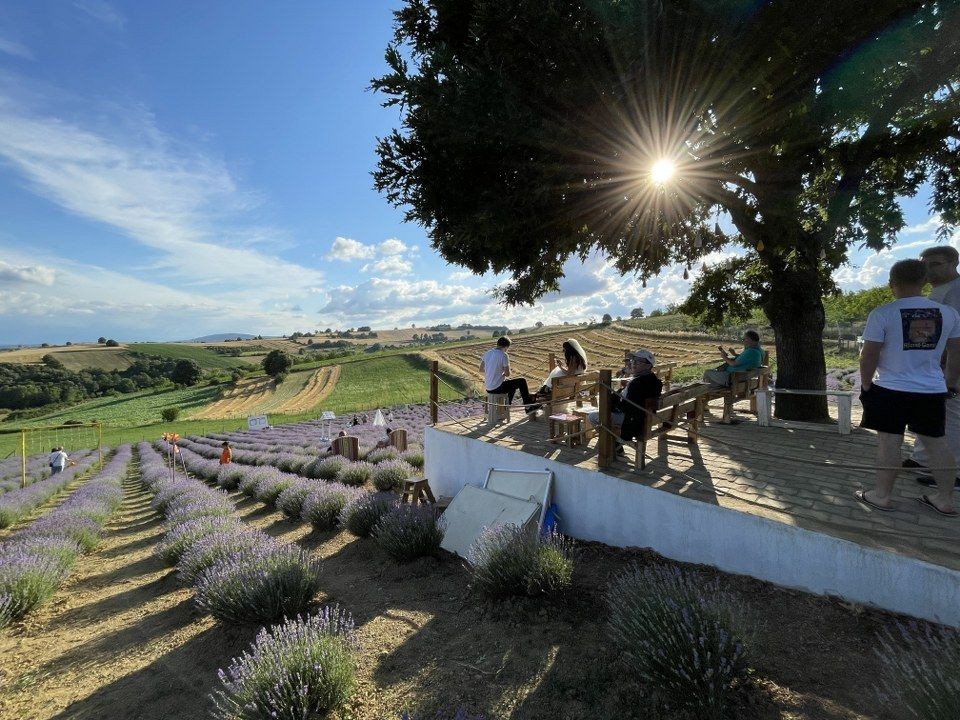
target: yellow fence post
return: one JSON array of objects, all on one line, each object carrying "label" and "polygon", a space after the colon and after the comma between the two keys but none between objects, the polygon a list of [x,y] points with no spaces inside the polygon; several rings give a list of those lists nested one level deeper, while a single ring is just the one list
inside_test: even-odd
[{"label": "yellow fence post", "polygon": [[21,428],[21,472],[22,476],[21,481],[21,488],[25,488],[26,484],[26,458],[27,454],[26,449],[26,430]]}]

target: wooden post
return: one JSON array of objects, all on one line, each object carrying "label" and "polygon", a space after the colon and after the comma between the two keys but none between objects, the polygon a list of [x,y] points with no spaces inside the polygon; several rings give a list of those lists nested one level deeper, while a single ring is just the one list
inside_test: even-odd
[{"label": "wooden post", "polygon": [[610,391],[608,388],[612,387],[612,370],[602,368],[599,372],[598,392],[599,423],[601,427],[598,433],[597,449],[598,453],[598,467],[602,469],[609,467],[613,454],[613,443],[611,423],[611,414],[609,398]]},{"label": "wooden post", "polygon": [[556,366],[556,358],[555,353],[552,352],[548,354],[548,374],[552,372]]},{"label": "wooden post", "polygon": [[431,425],[436,425],[438,421],[438,380],[437,376],[438,368],[438,361],[430,361],[430,409]]}]

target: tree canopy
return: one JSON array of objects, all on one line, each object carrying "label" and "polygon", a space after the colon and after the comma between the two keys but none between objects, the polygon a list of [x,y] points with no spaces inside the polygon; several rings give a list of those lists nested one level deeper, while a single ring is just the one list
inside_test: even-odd
[{"label": "tree canopy", "polygon": [[177,361],[171,374],[171,380],[178,385],[190,386],[196,385],[201,380],[203,372],[201,366],[196,361],[189,359],[181,359]]},{"label": "tree canopy", "polygon": [[[835,290],[830,273],[847,260],[850,247],[886,248],[905,224],[900,200],[926,186],[945,233],[960,219],[960,1],[790,0],[763,4],[734,0],[409,0],[396,14],[396,35],[385,56],[391,70],[372,85],[402,111],[402,126],[379,141],[375,186],[425,228],[443,258],[477,272],[509,273],[512,279],[498,289],[505,303],[526,303],[558,287],[565,259],[598,251],[612,258],[619,270],[646,280],[673,263],[700,265],[705,256],[723,251],[726,259],[701,268],[685,308],[715,325],[722,314],[743,314],[759,303],[776,331],[779,384],[788,387],[823,387],[822,296]],[[777,408],[801,417],[825,414],[824,400],[787,397]]]},{"label": "tree canopy", "polygon": [[276,349],[269,352],[265,357],[263,361],[263,367],[265,372],[270,376],[275,378],[288,372],[293,364],[293,360],[289,354],[281,350]]}]

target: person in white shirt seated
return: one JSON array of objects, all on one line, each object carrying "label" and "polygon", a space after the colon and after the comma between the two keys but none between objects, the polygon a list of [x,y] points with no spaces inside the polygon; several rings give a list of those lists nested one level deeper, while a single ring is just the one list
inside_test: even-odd
[{"label": "person in white shirt seated", "polygon": [[[877,510],[890,511],[894,509],[892,491],[896,478],[904,432],[909,427],[922,441],[936,485],[936,493],[918,497],[921,505],[944,516],[957,517],[953,496],[955,457],[945,437],[946,403],[957,396],[957,385],[960,378],[960,314],[953,308],[928,299],[921,294],[927,276],[923,263],[917,260],[901,260],[890,268],[889,283],[895,300],[869,312],[863,335],[865,343],[860,357],[862,426],[877,431],[877,477],[874,489],[856,491],[855,496],[860,502]],[[946,350],[946,367],[940,366]]]},{"label": "person in white shirt seated", "polygon": [[510,366],[507,350],[512,342],[505,335],[497,339],[497,347],[491,349],[484,353],[480,365],[480,370],[484,373],[485,389],[488,394],[507,394],[508,402],[512,404],[515,393],[519,392],[527,414],[532,419],[536,419],[536,414],[541,406],[535,402],[535,398],[530,394],[526,380],[522,378],[510,378]]},{"label": "person in white shirt seated", "polygon": [[564,358],[564,362],[551,370],[537,394],[537,399],[547,399],[551,398],[553,380],[559,377],[567,377],[586,373],[588,363],[585,351],[576,339],[570,338],[563,343],[562,347]]}]

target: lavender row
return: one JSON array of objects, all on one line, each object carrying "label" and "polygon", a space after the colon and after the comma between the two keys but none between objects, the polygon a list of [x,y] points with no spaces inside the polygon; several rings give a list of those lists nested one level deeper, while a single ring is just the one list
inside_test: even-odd
[{"label": "lavender row", "polygon": [[96,453],[90,452],[80,456],[75,465],[69,466],[61,472],[22,488],[9,491],[0,496],[0,528],[8,527],[22,518],[44,503],[74,480],[76,476],[87,470],[97,458]]},{"label": "lavender row", "polygon": [[[228,623],[273,623],[297,616],[309,609],[319,588],[319,568],[317,563],[297,547],[279,542],[263,533],[250,529],[233,515],[235,508],[227,494],[179,471],[171,472],[162,455],[147,443],[138,445],[143,481],[154,494],[152,506],[166,517],[167,530],[157,547],[157,552],[168,564],[176,565],[181,580],[194,585],[196,605],[220,621]],[[190,461],[199,458],[182,449],[181,456],[191,454]]]},{"label": "lavender row", "polygon": [[[26,486],[50,478],[51,472],[48,454],[28,457],[26,472]],[[0,494],[21,488],[23,478],[20,458],[10,458],[16,461],[16,472],[0,481]],[[92,454],[94,450],[79,450],[72,455],[72,460],[78,462]]]},{"label": "lavender row", "polygon": [[104,526],[123,501],[122,482],[131,458],[131,448],[126,445],[119,448],[114,456],[94,478],[75,491],[58,507],[8,538],[0,547],[0,626],[11,620],[19,619],[48,599],[68,576],[79,554],[93,551],[100,542]]}]

